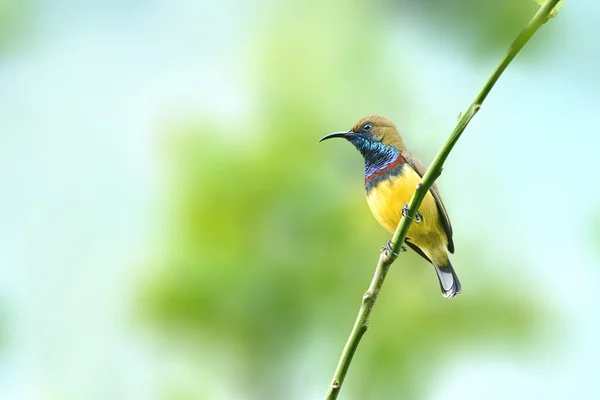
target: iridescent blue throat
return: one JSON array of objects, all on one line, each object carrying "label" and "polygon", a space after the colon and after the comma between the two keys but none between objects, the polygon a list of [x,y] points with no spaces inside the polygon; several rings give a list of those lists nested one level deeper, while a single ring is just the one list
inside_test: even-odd
[{"label": "iridescent blue throat", "polygon": [[349,140],[361,153],[364,159],[365,165],[365,179],[368,180],[371,176],[377,172],[385,169],[397,160],[400,155],[398,151],[395,148],[359,135],[354,135]]}]

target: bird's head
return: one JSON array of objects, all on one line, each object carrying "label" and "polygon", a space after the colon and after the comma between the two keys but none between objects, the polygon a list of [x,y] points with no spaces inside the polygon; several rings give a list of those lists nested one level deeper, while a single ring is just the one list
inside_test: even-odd
[{"label": "bird's head", "polygon": [[372,115],[360,119],[349,131],[343,132],[337,132],[327,135],[320,140],[320,142],[332,138],[344,138],[361,150],[363,146],[373,145],[379,143],[396,149],[400,151],[404,149],[404,145],[401,137],[394,123],[386,118],[376,115]]}]

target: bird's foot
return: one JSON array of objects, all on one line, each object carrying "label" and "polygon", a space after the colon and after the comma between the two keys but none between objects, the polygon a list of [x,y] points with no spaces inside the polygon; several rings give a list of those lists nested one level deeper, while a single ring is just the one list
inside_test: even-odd
[{"label": "bird's foot", "polygon": [[406,218],[412,219],[415,223],[419,223],[422,222],[423,219],[421,214],[417,211],[413,219],[408,216],[408,212],[410,211],[408,207],[408,203],[406,203],[402,209],[402,216]]},{"label": "bird's foot", "polygon": [[[385,246],[382,247],[382,251],[386,251],[390,254],[392,254],[397,257],[398,257],[398,254],[397,253],[393,251],[392,246],[391,247],[392,243],[391,240],[388,240]],[[403,244],[400,249],[400,252],[406,252],[407,250],[405,246]]]}]

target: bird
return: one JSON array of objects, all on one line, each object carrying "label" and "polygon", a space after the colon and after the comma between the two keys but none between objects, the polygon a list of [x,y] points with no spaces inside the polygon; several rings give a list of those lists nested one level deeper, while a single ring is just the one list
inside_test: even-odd
[{"label": "bird", "polygon": [[[395,124],[388,119],[378,115],[371,115],[361,119],[348,131],[332,133],[323,137],[319,142],[335,138],[344,138],[358,149],[364,160],[364,173],[367,202],[375,218],[384,228],[394,233],[403,215],[407,215],[409,201],[426,171],[425,165],[416,157],[408,151]],[[405,244],[434,266],[443,297],[452,298],[461,292],[461,285],[447,253],[454,253],[453,233],[451,223],[437,186],[434,184],[426,195],[411,224],[405,239]],[[389,240],[386,248],[391,251]]]}]

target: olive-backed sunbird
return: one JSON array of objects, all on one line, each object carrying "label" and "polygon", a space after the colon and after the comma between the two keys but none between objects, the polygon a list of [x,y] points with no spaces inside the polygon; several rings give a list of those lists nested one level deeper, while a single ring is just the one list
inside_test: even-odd
[{"label": "olive-backed sunbird", "polygon": [[[346,132],[336,132],[323,137],[320,141],[335,138],[344,138],[356,147],[364,157],[365,173],[365,184],[368,204],[377,221],[390,232],[394,232],[402,217],[406,213],[409,202],[426,169],[423,163],[408,151],[394,123],[387,119],[377,115],[372,115],[359,120],[352,129]],[[443,297],[451,298],[461,292],[461,284],[449,260],[448,252],[454,253],[451,224],[437,186],[433,185],[423,201],[407,233],[405,243],[434,266],[438,277]]]}]

